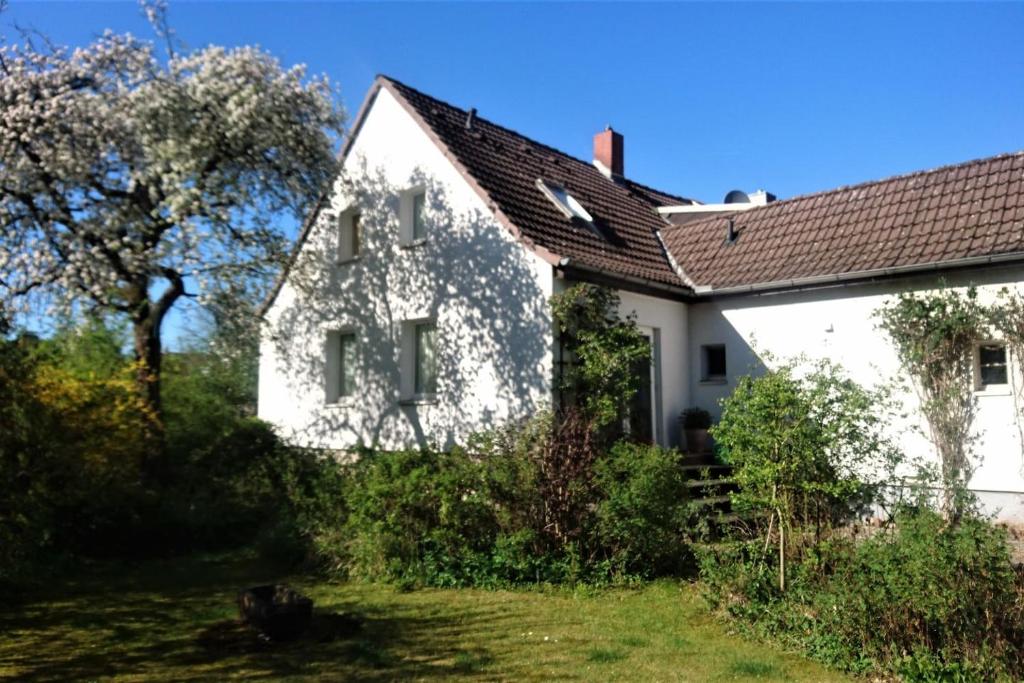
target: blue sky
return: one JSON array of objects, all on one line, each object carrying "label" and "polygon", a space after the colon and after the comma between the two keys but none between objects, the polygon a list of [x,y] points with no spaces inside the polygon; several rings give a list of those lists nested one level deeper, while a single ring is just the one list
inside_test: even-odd
[{"label": "blue sky", "polygon": [[[708,201],[719,201],[728,190],[764,188],[783,197],[1024,148],[1024,4],[587,4],[209,3],[172,3],[170,16],[180,36],[191,45],[258,43],[288,64],[300,62],[331,77],[353,116],[376,73],[385,73],[458,106],[477,106],[480,115],[588,160],[592,135],[609,123],[626,136],[626,175],[655,187]],[[0,25],[10,39],[12,21],[38,28],[63,44],[82,44],[105,28],[149,35],[135,3],[35,3],[13,0]]]}]

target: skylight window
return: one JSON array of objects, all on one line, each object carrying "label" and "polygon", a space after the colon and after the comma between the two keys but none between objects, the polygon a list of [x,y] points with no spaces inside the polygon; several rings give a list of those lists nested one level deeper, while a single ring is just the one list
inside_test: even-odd
[{"label": "skylight window", "polygon": [[546,182],[542,179],[537,179],[537,186],[568,219],[577,218],[591,225],[594,223],[594,219],[580,203],[563,187]]}]

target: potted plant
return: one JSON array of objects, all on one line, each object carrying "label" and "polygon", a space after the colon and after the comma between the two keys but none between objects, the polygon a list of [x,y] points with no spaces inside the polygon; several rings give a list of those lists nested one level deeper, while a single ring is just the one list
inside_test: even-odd
[{"label": "potted plant", "polygon": [[711,417],[708,411],[699,407],[692,407],[683,411],[680,417],[684,432],[687,452],[698,454],[707,453],[709,441],[708,430],[711,425]]}]

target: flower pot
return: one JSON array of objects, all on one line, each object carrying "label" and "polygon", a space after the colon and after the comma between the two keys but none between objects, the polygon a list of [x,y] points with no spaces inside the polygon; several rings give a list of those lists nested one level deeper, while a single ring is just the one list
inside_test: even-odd
[{"label": "flower pot", "polygon": [[707,429],[685,429],[686,449],[689,453],[701,454],[706,453],[709,449],[709,435]]}]

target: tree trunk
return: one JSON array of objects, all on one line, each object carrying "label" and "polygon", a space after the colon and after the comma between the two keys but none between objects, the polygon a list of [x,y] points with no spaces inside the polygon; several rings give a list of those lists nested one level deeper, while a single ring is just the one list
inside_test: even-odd
[{"label": "tree trunk", "polygon": [[133,312],[131,316],[133,328],[134,354],[137,365],[136,380],[139,393],[150,410],[159,435],[162,422],[161,379],[162,346],[161,333],[163,319],[179,297],[185,295],[183,276],[168,268],[163,275],[172,283],[154,302],[149,299],[150,278],[144,277],[134,283],[132,290]]},{"label": "tree trunk", "polygon": [[136,384],[140,395],[156,420],[160,421],[162,408],[161,399],[161,369],[162,353],[160,328],[150,316],[133,321],[134,354],[136,365]]},{"label": "tree trunk", "polygon": [[162,417],[161,390],[161,345],[160,326],[153,321],[153,316],[133,317],[133,335],[134,357],[136,363],[135,376],[136,389],[147,410],[148,417],[140,427],[140,432],[143,449],[141,465],[141,475],[144,482],[154,485],[160,482],[164,449],[164,434]]},{"label": "tree trunk", "polygon": [[163,319],[178,298],[185,295],[183,277],[176,272],[168,269],[162,274],[172,283],[154,302],[149,297],[150,277],[142,277],[131,287],[133,339],[137,389],[149,412],[149,422],[143,427],[145,440],[149,442],[143,460],[143,477],[152,481],[160,479],[159,463],[164,452],[164,436],[161,391],[162,342],[161,333]]},{"label": "tree trunk", "polygon": [[780,592],[785,592],[786,588],[786,573],[785,550],[786,539],[785,536],[785,526],[782,522],[782,517],[780,511],[779,540],[779,584]]}]

